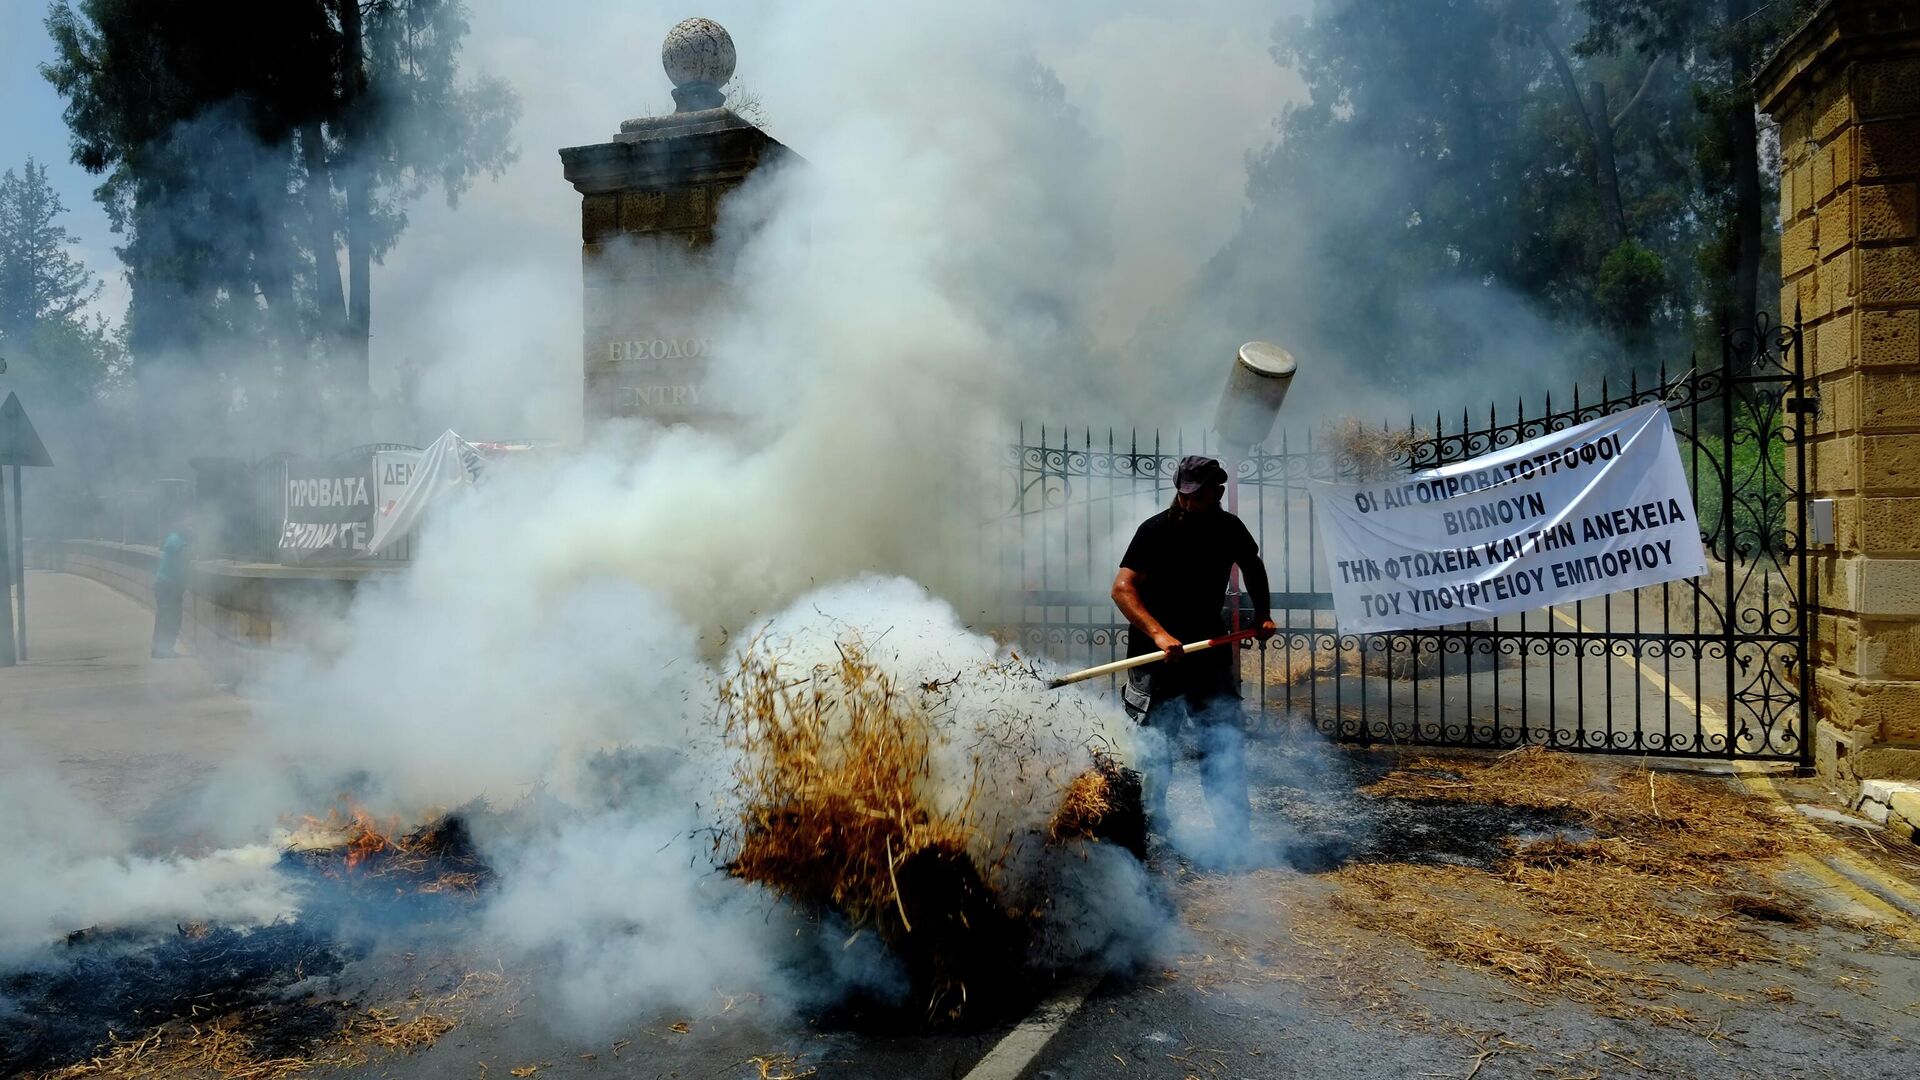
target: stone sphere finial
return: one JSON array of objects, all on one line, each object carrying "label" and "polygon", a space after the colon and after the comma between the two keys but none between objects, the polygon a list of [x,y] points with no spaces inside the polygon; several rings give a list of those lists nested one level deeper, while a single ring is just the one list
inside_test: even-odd
[{"label": "stone sphere finial", "polygon": [[722,107],[725,101],[720,89],[734,73],[736,61],[735,46],[726,29],[710,19],[696,17],[684,20],[669,31],[662,46],[662,62],[666,73],[674,85],[673,95],[678,111],[683,112]]}]

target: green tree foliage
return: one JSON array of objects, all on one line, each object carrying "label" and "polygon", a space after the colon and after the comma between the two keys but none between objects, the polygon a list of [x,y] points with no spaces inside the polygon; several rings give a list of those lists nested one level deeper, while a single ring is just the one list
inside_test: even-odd
[{"label": "green tree foliage", "polygon": [[[1736,291],[1731,237],[1748,206],[1735,197],[1729,141],[1752,134],[1750,93],[1746,135],[1732,121],[1731,70],[1710,22],[1642,24],[1632,12],[1666,5],[1670,0],[1321,0],[1309,17],[1276,26],[1273,57],[1305,79],[1308,99],[1283,111],[1272,146],[1251,161],[1248,214],[1240,232],[1203,275],[1203,289],[1223,297],[1225,316],[1249,335],[1263,331],[1379,384],[1414,389],[1429,375],[1480,365],[1489,354],[1517,347],[1514,369],[1563,361],[1583,376],[1641,370],[1686,357]],[[1770,197],[1770,177],[1756,175],[1761,199]]]},{"label": "green tree foliage", "polygon": [[119,357],[118,345],[102,317],[89,317],[85,311],[101,290],[92,273],[68,251],[74,241],[60,220],[66,209],[48,180],[46,167],[29,158],[21,169],[0,173],[0,354],[8,357],[9,375],[60,401],[82,402],[108,385]]},{"label": "green tree foliage", "polygon": [[126,241],[120,249],[133,289],[126,330],[135,359],[194,368],[223,388],[223,402],[262,405],[289,393],[310,398],[325,385],[342,404],[356,404],[366,391],[371,264],[389,250],[405,227],[407,204],[435,186],[453,201],[478,173],[498,173],[513,158],[509,138],[518,104],[497,80],[462,81],[456,58],[469,26],[458,0],[198,0],[57,0],[47,18],[58,56],[42,70],[65,99],[75,161],[106,178],[96,193]]},{"label": "green tree foliage", "polygon": [[1652,316],[1659,306],[1666,289],[1666,267],[1654,251],[1628,238],[1606,254],[1594,276],[1594,295],[1595,305],[1607,326],[1621,335],[1623,342],[1630,346],[1642,343],[1642,336],[1652,329]]},{"label": "green tree foliage", "polygon": [[[1686,79],[1700,117],[1691,146],[1693,163],[1700,180],[1694,205],[1706,226],[1696,254],[1704,277],[1697,300],[1702,308],[1724,315],[1734,325],[1750,325],[1778,285],[1777,235],[1767,227],[1777,201],[1777,186],[1762,154],[1762,138],[1756,122],[1752,77],[1782,39],[1809,16],[1817,0],[1580,0],[1589,24],[1576,50],[1587,57],[1637,56],[1672,59]],[[1793,312],[1775,313],[1790,320]]]}]

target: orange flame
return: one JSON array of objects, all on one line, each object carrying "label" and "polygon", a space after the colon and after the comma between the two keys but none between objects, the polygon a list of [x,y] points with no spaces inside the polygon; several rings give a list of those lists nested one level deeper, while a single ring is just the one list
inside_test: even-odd
[{"label": "orange flame", "polygon": [[345,848],[344,866],[349,869],[356,868],[373,856],[384,853],[401,854],[406,849],[394,838],[403,831],[400,817],[395,815],[382,822],[370,811],[349,797],[341,796],[342,806],[331,807],[324,819],[304,814],[304,826],[317,832],[344,836],[344,842],[338,845]]}]

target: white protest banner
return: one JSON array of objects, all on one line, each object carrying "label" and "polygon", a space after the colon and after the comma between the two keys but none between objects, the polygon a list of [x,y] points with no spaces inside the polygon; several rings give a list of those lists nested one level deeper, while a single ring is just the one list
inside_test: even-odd
[{"label": "white protest banner", "polygon": [[1355,633],[1382,632],[1471,622],[1703,574],[1707,565],[1694,506],[1666,408],[1656,401],[1479,457],[1405,477],[1360,484],[1314,483],[1314,496],[1340,630]]},{"label": "white protest banner", "polygon": [[374,453],[373,462],[375,486],[374,495],[376,528],[380,520],[391,515],[399,499],[409,485],[423,458],[423,450],[382,450]]},{"label": "white protest banner", "polygon": [[369,554],[378,554],[414,529],[429,504],[477,480],[482,468],[480,457],[474,446],[449,429],[408,462],[404,486],[389,488],[383,485],[372,537],[365,547]]}]

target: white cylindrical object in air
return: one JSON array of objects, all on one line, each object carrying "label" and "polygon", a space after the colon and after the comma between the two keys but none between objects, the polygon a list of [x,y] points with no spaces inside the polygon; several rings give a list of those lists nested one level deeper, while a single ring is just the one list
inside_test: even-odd
[{"label": "white cylindrical object in air", "polygon": [[1226,447],[1241,455],[1268,437],[1286,395],[1296,368],[1295,357],[1285,349],[1272,343],[1256,341],[1243,344],[1238,351],[1221,399],[1214,426]]}]

